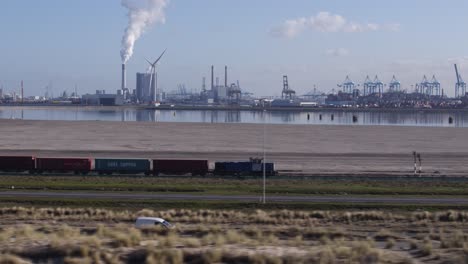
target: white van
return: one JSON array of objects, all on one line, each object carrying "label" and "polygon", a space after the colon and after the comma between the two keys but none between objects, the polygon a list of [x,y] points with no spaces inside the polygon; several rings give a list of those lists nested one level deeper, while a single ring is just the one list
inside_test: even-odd
[{"label": "white van", "polygon": [[136,228],[148,228],[160,225],[166,228],[172,228],[173,226],[168,222],[161,218],[147,217],[138,217],[135,224]]}]

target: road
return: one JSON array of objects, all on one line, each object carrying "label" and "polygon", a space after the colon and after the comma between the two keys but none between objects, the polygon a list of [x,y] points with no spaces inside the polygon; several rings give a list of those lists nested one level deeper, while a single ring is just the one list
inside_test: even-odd
[{"label": "road", "polygon": [[[179,194],[156,194],[136,193],[132,194],[92,192],[69,192],[65,193],[55,192],[30,192],[9,191],[5,192],[0,192],[0,198],[60,198],[103,199],[130,200],[145,200],[152,199],[156,200],[197,201],[227,201],[250,202],[255,202],[260,201],[260,196],[246,195],[201,195]],[[375,204],[415,204],[438,205],[442,204],[453,205],[468,205],[468,198],[436,198],[414,197],[380,197],[376,196],[372,197],[346,196],[279,196],[273,195],[267,197],[267,201],[274,202],[299,202],[322,203],[351,203],[364,204],[368,203]]]}]

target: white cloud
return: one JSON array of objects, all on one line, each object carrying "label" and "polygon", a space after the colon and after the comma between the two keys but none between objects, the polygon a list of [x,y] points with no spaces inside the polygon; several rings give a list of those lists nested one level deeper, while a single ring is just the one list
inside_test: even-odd
[{"label": "white cloud", "polygon": [[343,48],[337,48],[335,49],[330,49],[326,50],[326,54],[332,56],[339,57],[346,56],[350,53],[349,52],[347,49]]},{"label": "white cloud", "polygon": [[384,30],[389,31],[398,31],[400,26],[399,24],[394,24],[382,25],[374,23],[369,23],[365,24],[347,21],[347,19],[340,15],[334,14],[327,12],[319,12],[317,15],[306,18],[301,18],[286,20],[282,25],[272,29],[270,32],[273,36],[288,38],[293,38],[300,34],[306,30],[311,30],[321,32],[345,32],[352,33],[374,31]]},{"label": "white cloud", "polygon": [[393,23],[395,24],[387,24],[384,26],[386,30],[396,32],[400,30],[400,27],[401,25],[397,23]]}]

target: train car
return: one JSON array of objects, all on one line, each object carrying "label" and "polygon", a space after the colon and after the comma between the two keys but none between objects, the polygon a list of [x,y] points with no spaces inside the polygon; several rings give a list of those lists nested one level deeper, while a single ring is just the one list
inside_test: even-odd
[{"label": "train car", "polygon": [[143,173],[146,175],[151,175],[151,161],[148,159],[110,159],[96,158],[95,161],[95,166],[94,170],[100,174],[105,174],[109,175],[114,173],[125,174],[138,174]]},{"label": "train car", "polygon": [[[263,175],[263,163],[253,163],[252,166],[252,171],[254,175]],[[269,162],[265,163],[265,171],[267,176],[272,176],[276,175],[276,172],[274,167],[274,163],[267,163]]]},{"label": "train car", "polygon": [[237,175],[246,174],[251,172],[251,163],[249,162],[215,162],[215,167],[214,174],[219,175]]},{"label": "train car", "polygon": [[76,174],[88,174],[91,170],[92,160],[87,158],[36,158],[36,169],[38,173],[49,172],[62,172],[66,173],[69,172],[73,172]]},{"label": "train car", "polygon": [[204,176],[209,172],[209,164],[208,160],[163,160],[159,159],[157,160],[153,160],[153,174],[157,176],[161,174],[170,175],[181,175],[190,174],[193,176],[197,175]]},{"label": "train car", "polygon": [[0,156],[0,171],[7,172],[26,172],[26,171],[31,173],[35,171],[35,158],[31,156]]},{"label": "train car", "polygon": [[[263,175],[263,166],[264,166],[263,162],[256,160],[252,160],[247,162],[216,162],[215,167],[214,174],[224,176],[256,176]],[[276,173],[274,167],[274,163],[265,163],[265,171],[267,176],[274,176]]]}]

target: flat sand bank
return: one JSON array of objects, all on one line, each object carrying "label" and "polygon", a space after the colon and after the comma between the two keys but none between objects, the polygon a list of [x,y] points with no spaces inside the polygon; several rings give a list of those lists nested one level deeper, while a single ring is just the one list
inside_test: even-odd
[{"label": "flat sand bank", "polygon": [[[263,152],[263,125],[249,124],[164,123],[112,122],[90,121],[46,121],[0,120],[0,154],[68,155],[77,156],[106,156],[133,157],[206,158],[212,160],[234,159],[241,160],[254,156],[261,156]],[[371,126],[326,126],[294,125],[266,125],[266,142],[267,158],[276,162],[279,170],[295,170],[313,173],[372,173],[376,172],[397,173],[409,173],[413,168],[412,151],[422,152],[424,169],[428,173],[438,172],[449,175],[456,174],[463,174],[468,166],[468,128],[446,128]]]}]

